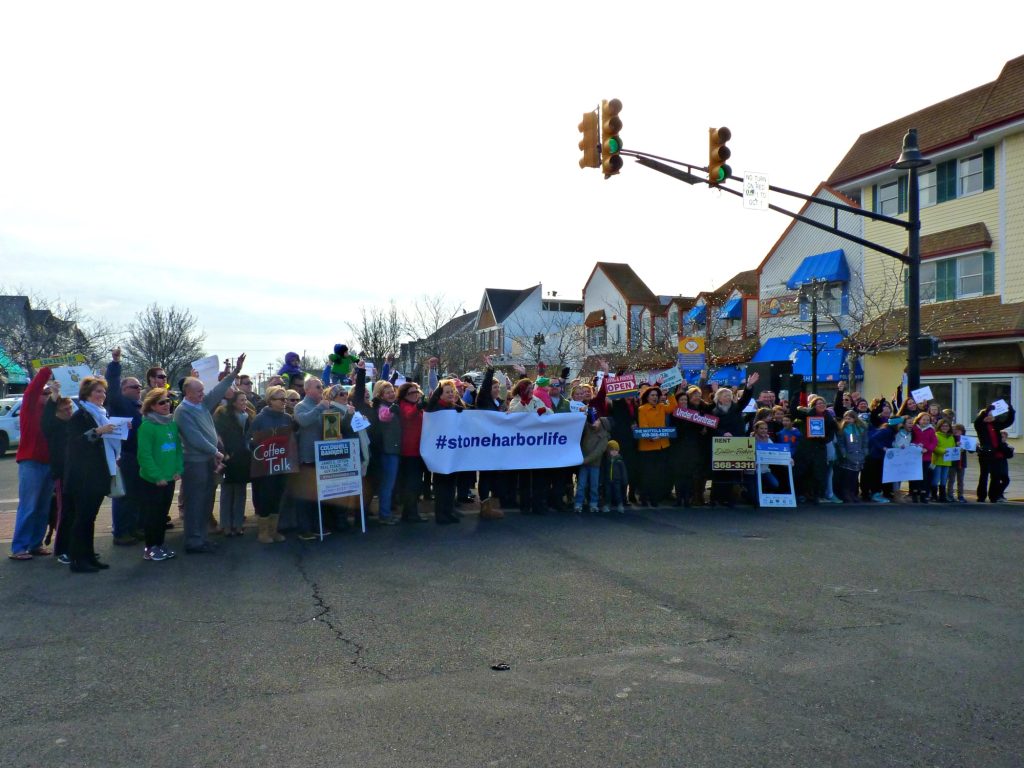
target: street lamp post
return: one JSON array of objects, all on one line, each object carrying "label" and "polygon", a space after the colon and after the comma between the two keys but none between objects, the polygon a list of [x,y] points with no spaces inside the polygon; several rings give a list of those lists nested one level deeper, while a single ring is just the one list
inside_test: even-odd
[{"label": "street lamp post", "polygon": [[543,345],[545,344],[545,336],[541,333],[537,333],[532,341],[536,347],[536,361],[538,366],[539,366],[541,359]]},{"label": "street lamp post", "polygon": [[907,374],[908,391],[920,388],[920,213],[918,182],[918,169],[931,163],[923,157],[919,149],[916,128],[912,128],[905,134],[901,155],[892,167],[896,169],[909,171],[908,206],[908,307]]}]

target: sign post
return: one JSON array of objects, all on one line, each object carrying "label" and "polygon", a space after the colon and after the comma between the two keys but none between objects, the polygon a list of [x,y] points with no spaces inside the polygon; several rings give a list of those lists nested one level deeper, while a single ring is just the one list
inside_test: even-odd
[{"label": "sign post", "polygon": [[358,495],[360,506],[361,530],[366,533],[366,522],[360,462],[360,448],[358,439],[315,441],[315,463],[320,540],[324,539],[322,511],[322,501]]}]

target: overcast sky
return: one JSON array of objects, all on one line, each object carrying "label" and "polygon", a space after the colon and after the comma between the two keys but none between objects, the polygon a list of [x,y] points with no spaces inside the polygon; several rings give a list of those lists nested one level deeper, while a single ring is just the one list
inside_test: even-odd
[{"label": "overcast sky", "polygon": [[772,183],[810,193],[830,173],[860,133],[996,78],[1004,62],[1022,53],[1021,13],[1005,2],[974,2],[967,22],[963,3],[643,3],[565,2],[217,3],[0,3],[0,284],[76,301],[122,327],[149,301],[190,307],[208,333],[208,351],[230,356],[248,349],[254,373],[288,349],[324,355],[336,341],[347,341],[359,308],[397,300],[404,308],[424,293],[441,293],[470,310],[477,307],[484,287],[521,288],[543,281],[545,290],[578,298],[595,260],[628,261],[656,293],[693,295],[758,264],[790,220],[778,214],[743,210],[739,198],[670,179],[628,161],[619,177],[577,168],[580,115],[606,97],[622,99],[625,146],[705,165],[709,125],[731,127],[734,170],[767,172]]}]

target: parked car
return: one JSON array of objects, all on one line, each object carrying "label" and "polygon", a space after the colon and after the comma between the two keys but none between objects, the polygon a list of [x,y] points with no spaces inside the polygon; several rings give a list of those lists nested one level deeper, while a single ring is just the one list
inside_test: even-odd
[{"label": "parked car", "polygon": [[6,398],[0,401],[0,456],[6,454],[9,449],[17,448],[20,441],[20,420],[21,398]]}]

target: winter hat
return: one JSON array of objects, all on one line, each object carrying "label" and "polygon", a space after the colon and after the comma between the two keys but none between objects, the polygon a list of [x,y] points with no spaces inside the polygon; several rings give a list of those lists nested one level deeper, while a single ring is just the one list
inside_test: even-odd
[{"label": "winter hat", "polygon": [[895,417],[887,419],[890,426],[901,426],[904,420],[903,417]]},{"label": "winter hat", "polygon": [[536,379],[536,386],[545,387],[550,386],[550,377],[541,376]]},{"label": "winter hat", "polygon": [[616,450],[616,451],[620,450],[620,446],[617,440],[609,440],[607,444],[607,449],[610,450]]},{"label": "winter hat", "polygon": [[334,353],[339,355],[343,354],[346,350],[345,345],[339,343],[334,345]]}]

